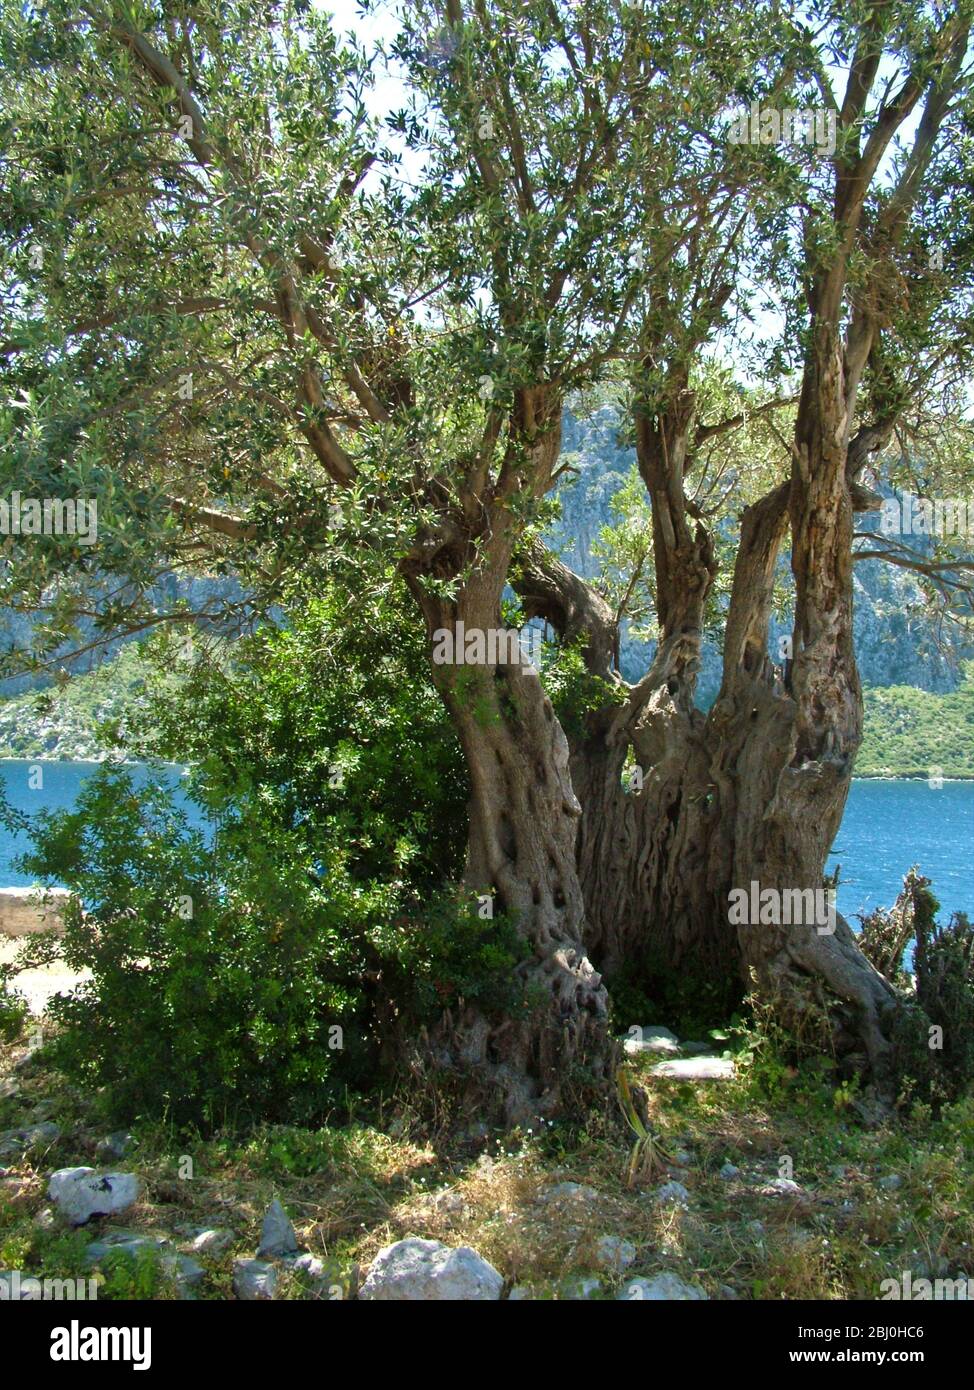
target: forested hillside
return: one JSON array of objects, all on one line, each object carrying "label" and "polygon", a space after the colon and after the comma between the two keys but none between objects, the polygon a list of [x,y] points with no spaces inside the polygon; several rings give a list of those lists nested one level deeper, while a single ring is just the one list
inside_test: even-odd
[{"label": "forested hillside", "polygon": [[962,680],[954,691],[933,695],[906,684],[885,688],[872,688],[865,691],[865,720],[863,741],[858,755],[856,771],[859,776],[888,776],[974,778],[974,661],[965,663]]}]

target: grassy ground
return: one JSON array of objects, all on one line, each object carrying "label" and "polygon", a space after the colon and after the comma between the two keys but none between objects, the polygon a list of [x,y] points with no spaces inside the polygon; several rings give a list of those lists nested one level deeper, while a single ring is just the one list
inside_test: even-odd
[{"label": "grassy ground", "polygon": [[[184,1252],[194,1231],[212,1226],[232,1231],[232,1244],[216,1258],[199,1257],[207,1272],[196,1296],[206,1299],[232,1298],[232,1260],[256,1251],[263,1213],[275,1195],[283,1201],[303,1246],[326,1262],[325,1284],[312,1287],[298,1275],[283,1278],[279,1298],[352,1296],[378,1248],[411,1234],[474,1247],[514,1284],[542,1299],[569,1297],[572,1276],[599,1278],[597,1297],[613,1297],[627,1277],[669,1270],[702,1287],[712,1299],[877,1299],[881,1281],[909,1269],[915,1277],[974,1276],[974,1099],[959,1103],[936,1119],[917,1106],[880,1128],[866,1128],[856,1119],[854,1091],[836,1087],[816,1069],[796,1072],[779,1064],[763,1045],[744,1051],[735,1081],[687,1084],[647,1077],[649,1063],[638,1058],[629,1068],[648,1090],[650,1120],[671,1163],[639,1186],[627,1186],[629,1139],[614,1119],[593,1120],[588,1131],[502,1138],[474,1148],[414,1139],[405,1111],[349,1117],[317,1130],[276,1127],[204,1140],[151,1124],[135,1124],[127,1156],[107,1163],[94,1152],[106,1130],[97,1121],[97,1098],[68,1091],[33,1059],[24,1066],[24,1038],[0,1052],[0,1131],[43,1121],[57,1123],[62,1134],[17,1157],[0,1155],[0,1266],[44,1278],[86,1274],[84,1247],[109,1225],[168,1238]],[[143,1181],[142,1201],[124,1216],[71,1233],[52,1212],[45,1190],[51,1170],[83,1163],[137,1172]],[[100,1297],[176,1297],[176,1290],[154,1263],[102,1265]],[[598,1240],[607,1234],[632,1243],[636,1258],[624,1274],[599,1268]],[[673,1177],[687,1189],[687,1206],[659,1203],[658,1185]],[[546,1191],[562,1181],[583,1184],[582,1192],[545,1200]],[[735,1177],[719,1175],[727,1162],[741,1170]],[[798,1190],[773,1181],[791,1173]]]}]

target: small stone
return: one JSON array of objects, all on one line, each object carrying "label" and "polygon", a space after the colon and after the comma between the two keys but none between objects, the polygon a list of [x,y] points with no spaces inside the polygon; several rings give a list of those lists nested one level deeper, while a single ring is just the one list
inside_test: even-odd
[{"label": "small stone", "polygon": [[40,1279],[23,1271],[3,1270],[0,1274],[0,1301],[35,1301],[43,1297],[43,1286]]},{"label": "small stone", "polygon": [[292,1264],[292,1268],[302,1272],[312,1279],[321,1279],[325,1273],[325,1265],[320,1259],[307,1252],[297,1257]]},{"label": "small stone", "polygon": [[726,1301],[739,1301],[740,1296],[736,1289],[729,1285],[721,1284],[719,1290],[721,1297]]},{"label": "small stone", "polygon": [[656,1192],[656,1199],[661,1204],[676,1204],[684,1207],[688,1205],[690,1194],[684,1185],[676,1181],[670,1181],[660,1186]]},{"label": "small stone", "polygon": [[[887,1117],[888,1109],[885,1102],[877,1095],[874,1086],[868,1086],[864,1092],[853,1102],[853,1111],[866,1128],[877,1128],[884,1123]],[[851,1057],[846,1060],[852,1061]]]},{"label": "small stone", "polygon": [[766,1233],[766,1229],[763,1223],[759,1220],[753,1220],[748,1222],[746,1228],[749,1233],[754,1239],[759,1240],[763,1239]]},{"label": "small stone", "polygon": [[678,1166],[686,1168],[692,1164],[692,1155],[685,1149],[680,1148],[674,1153],[674,1161]]},{"label": "small stone", "polygon": [[624,1052],[628,1055],[640,1055],[679,1056],[680,1048],[676,1042],[664,1037],[645,1039],[627,1038],[624,1043]]},{"label": "small stone", "polygon": [[450,1215],[461,1214],[465,1209],[466,1204],[461,1194],[447,1190],[431,1196],[430,1204],[433,1209],[442,1214]]},{"label": "small stone", "polygon": [[734,1078],[734,1063],[732,1059],[702,1056],[671,1060],[660,1063],[653,1067],[650,1074],[659,1078],[682,1080],[721,1080]]},{"label": "small stone", "polygon": [[61,1135],[60,1127],[50,1122],[45,1122],[7,1131],[0,1135],[0,1154],[19,1156],[34,1148],[48,1147],[58,1141]]},{"label": "small stone", "polygon": [[166,1276],[175,1281],[177,1293],[182,1298],[193,1297],[193,1292],[205,1276],[205,1269],[194,1260],[174,1251],[168,1239],[149,1236],[137,1232],[125,1231],[108,1232],[99,1240],[90,1243],[86,1249],[86,1259],[88,1263],[97,1264],[104,1262],[107,1258],[120,1256],[135,1261],[148,1252],[157,1260],[159,1270]]},{"label": "small stone", "polygon": [[196,1261],[187,1255],[177,1255],[175,1269],[176,1283],[181,1292],[185,1293],[193,1290],[201,1284],[206,1275],[206,1270]]},{"label": "small stone", "polygon": [[729,1180],[735,1179],[739,1176],[741,1171],[739,1167],[729,1162],[725,1162],[719,1170],[719,1175],[722,1179]]},{"label": "small stone", "polygon": [[274,1265],[262,1261],[247,1259],[234,1260],[233,1273],[233,1287],[237,1298],[243,1301],[273,1300],[276,1291],[278,1280],[278,1272]]},{"label": "small stone", "polygon": [[636,1247],[629,1241],[613,1235],[604,1235],[597,1241],[596,1252],[596,1261],[601,1268],[614,1273],[621,1273],[636,1261]]},{"label": "small stone", "polygon": [[783,1177],[777,1177],[760,1190],[765,1195],[772,1194],[792,1195],[800,1194],[802,1190],[799,1184],[793,1180]]},{"label": "small stone", "polygon": [[232,1231],[219,1228],[203,1230],[192,1239],[192,1248],[195,1253],[215,1256],[223,1253],[233,1244],[235,1237]]},{"label": "small stone", "polygon": [[41,1144],[56,1144],[61,1136],[61,1128],[49,1120],[44,1120],[43,1125],[31,1125],[24,1135],[26,1142],[34,1148]]},{"label": "small stone", "polygon": [[95,1151],[96,1157],[103,1159],[120,1160],[135,1141],[133,1136],[123,1131],[118,1131],[102,1139],[97,1143]]},{"label": "small stone", "polygon": [[513,1286],[508,1296],[508,1301],[534,1301],[534,1296],[533,1290],[528,1286],[518,1286]]},{"label": "small stone", "polygon": [[668,1028],[658,1025],[651,1025],[639,1027],[639,1035],[644,1040],[662,1039],[677,1044],[679,1040],[676,1034]]},{"label": "small stone", "polygon": [[138,1199],[139,1185],[135,1175],[126,1173],[99,1173],[88,1167],[59,1169],[50,1178],[48,1192],[61,1214],[74,1226],[83,1225],[94,1216],[114,1215],[128,1209]]},{"label": "small stone", "polygon": [[279,1200],[275,1198],[264,1217],[260,1243],[257,1252],[258,1257],[279,1258],[298,1253],[299,1247],[293,1227]]},{"label": "small stone", "polygon": [[903,1177],[897,1174],[891,1174],[879,1179],[878,1185],[881,1189],[889,1191],[895,1191],[902,1187],[903,1183]]},{"label": "small stone", "polygon": [[494,1267],[470,1247],[450,1248],[440,1242],[411,1237],[383,1248],[373,1261],[359,1295],[364,1300],[411,1301],[499,1300],[504,1280]]},{"label": "small stone", "polygon": [[666,1271],[649,1278],[642,1277],[631,1279],[618,1296],[618,1301],[702,1301],[708,1299],[708,1295],[700,1286],[688,1284],[673,1273]]},{"label": "small stone", "polygon": [[[96,1263],[113,1254],[121,1253],[134,1259],[143,1251],[154,1251],[160,1255],[171,1254],[169,1242],[164,1239],[148,1236],[137,1232],[119,1230],[105,1233],[100,1239],[92,1242],[86,1247],[85,1258],[90,1263]],[[175,1264],[171,1258],[169,1264]]]}]

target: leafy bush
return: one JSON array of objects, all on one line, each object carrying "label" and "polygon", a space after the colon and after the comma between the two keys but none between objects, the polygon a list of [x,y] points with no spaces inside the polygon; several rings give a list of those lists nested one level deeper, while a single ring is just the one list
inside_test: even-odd
[{"label": "leafy bush", "polygon": [[287,629],[267,631],[238,647],[232,665],[198,661],[179,691],[154,704],[126,732],[126,743],[190,764],[187,791],[210,819],[204,829],[194,828],[162,779],[139,792],[124,768],[108,764],[86,782],[73,810],[40,816],[33,826],[36,847],[22,865],[44,882],[65,884],[76,896],[61,939],[31,942],[34,961],[60,952],[72,968],[90,970],[92,980],[72,997],[57,1000],[50,1056],[67,1074],[105,1088],[106,1101],[118,1117],[162,1113],[207,1126],[253,1115],[296,1122],[318,1117],[352,1090],[374,1085],[379,1061],[390,1055],[391,1032],[412,1037],[462,998],[499,1010],[513,1002],[519,946],[512,923],[486,920],[451,880],[461,859],[466,789],[442,708],[426,677],[421,650],[405,650],[389,597],[368,602],[359,622],[325,598],[306,606]]},{"label": "leafy bush", "polygon": [[587,669],[580,645],[558,648],[553,646],[545,649],[542,664],[546,692],[550,697],[558,719],[569,738],[582,736],[585,732],[587,717],[613,703],[624,703],[624,687],[611,684]]},{"label": "leafy bush", "polygon": [[858,940],[859,947],[875,967],[893,983],[902,988],[909,988],[911,983],[909,974],[905,968],[905,954],[914,934],[912,901],[909,895],[901,893],[891,908],[878,907],[869,914],[861,917],[861,930]]},{"label": "leafy bush", "polygon": [[515,928],[508,919],[482,920],[476,907],[458,894],[454,897],[444,895],[417,916],[400,915],[387,926],[377,926],[370,938],[383,959],[387,990],[394,1001],[408,1000],[411,1017],[433,1020],[444,1008],[454,1008],[462,1002],[476,1002],[485,1013],[510,1013],[523,1003],[514,972],[523,953]]},{"label": "leafy bush", "polygon": [[915,966],[918,1004],[929,1019],[943,1029],[943,1050],[937,1057],[953,1084],[946,1087],[949,1094],[956,1094],[974,1078],[974,928],[964,913],[954,914],[946,925],[937,922],[932,914],[915,918],[916,934]]},{"label": "leafy bush", "polygon": [[[38,963],[60,952],[72,969],[91,971],[91,982],[50,1005],[57,1029],[48,1047],[51,1060],[70,1075],[106,1088],[111,1111],[124,1115],[167,1112],[180,1120],[221,1121],[234,1111],[315,1113],[334,1098],[339,1060],[354,1071],[361,1058],[361,956],[345,932],[347,907],[302,873],[286,833],[247,817],[227,839],[218,833],[211,847],[175,806],[172,791],[159,783],[138,793],[125,770],[108,766],[85,783],[74,810],[47,816],[26,866],[41,877],[65,882],[78,897],[64,912],[64,936],[28,944],[25,957]],[[239,832],[247,825],[253,838],[249,851]]]},{"label": "leafy bush", "polygon": [[739,980],[729,975],[718,978],[687,961],[677,975],[654,952],[645,950],[625,965],[624,969],[607,978],[611,1016],[615,1030],[624,1034],[634,1024],[645,1025],[664,1020],[684,1038],[704,1038],[716,1024],[725,1022],[740,1006],[744,990]]}]

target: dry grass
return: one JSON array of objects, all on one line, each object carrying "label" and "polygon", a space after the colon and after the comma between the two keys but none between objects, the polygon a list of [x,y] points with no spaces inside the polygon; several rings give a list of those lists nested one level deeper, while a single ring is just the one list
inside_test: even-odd
[{"label": "dry grass", "polygon": [[[230,1297],[232,1260],[255,1253],[263,1213],[274,1195],[283,1200],[302,1243],[352,1291],[379,1248],[411,1234],[474,1247],[494,1264],[509,1285],[529,1286],[540,1298],[563,1297],[567,1278],[596,1275],[610,1298],[629,1275],[669,1270],[702,1285],[711,1297],[775,1299],[878,1297],[880,1280],[904,1269],[971,1275],[974,1237],[974,1102],[956,1107],[942,1120],[905,1116],[882,1131],[864,1131],[831,1109],[828,1096],[787,1087],[769,1099],[752,1076],[739,1083],[698,1088],[654,1082],[649,1090],[649,1123],[679,1167],[670,1172],[690,1193],[686,1208],[657,1201],[658,1174],[648,1187],[626,1186],[631,1140],[622,1125],[594,1124],[581,1137],[547,1133],[521,1140],[498,1137],[485,1153],[429,1143],[389,1124],[395,1136],[367,1123],[310,1130],[270,1127],[242,1137],[174,1135],[161,1126],[138,1125],[132,1153],[111,1165],[139,1172],[144,1185],[141,1203],[115,1225],[169,1239],[185,1251],[193,1228],[217,1226],[233,1231],[233,1245],[216,1259],[200,1259],[209,1273],[201,1297]],[[19,1094],[0,1099],[0,1130],[47,1118],[61,1126],[58,1142],[0,1163],[0,1267],[67,1274],[93,1232],[68,1237],[47,1212],[46,1177],[57,1166],[99,1164],[94,1147],[102,1134],[92,1099],[64,1091],[51,1075],[16,1072]],[[598,1269],[598,1241],[607,1234],[632,1243],[636,1258],[626,1274]],[[594,1190],[594,1196],[550,1198],[551,1187],[572,1181]],[[789,1163],[800,1192],[777,1192],[771,1183]],[[300,1281],[284,1279],[281,1297],[309,1296]],[[904,1178],[899,1190],[883,1189],[878,1180],[892,1171]],[[736,1179],[718,1175],[728,1159],[742,1170]],[[16,1049],[7,1049],[0,1066],[9,1075]],[[172,1296],[162,1285],[153,1296]]]}]

